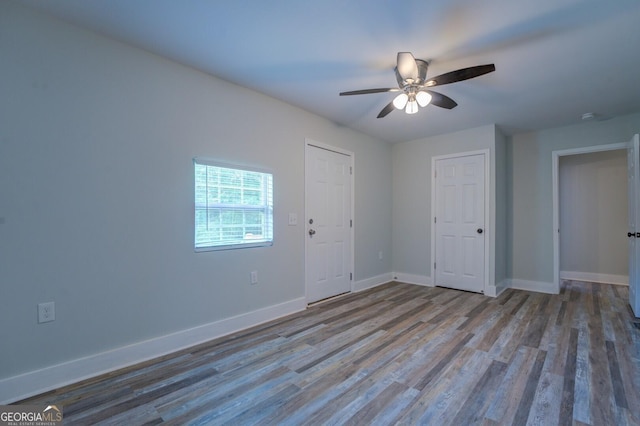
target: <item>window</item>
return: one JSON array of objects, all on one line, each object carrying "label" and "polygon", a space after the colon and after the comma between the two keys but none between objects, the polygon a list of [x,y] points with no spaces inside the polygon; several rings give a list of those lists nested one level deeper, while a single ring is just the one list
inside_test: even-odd
[{"label": "window", "polygon": [[273,176],[269,173],[226,165],[195,157],[194,161],[195,177],[195,251],[205,251],[273,245]]}]

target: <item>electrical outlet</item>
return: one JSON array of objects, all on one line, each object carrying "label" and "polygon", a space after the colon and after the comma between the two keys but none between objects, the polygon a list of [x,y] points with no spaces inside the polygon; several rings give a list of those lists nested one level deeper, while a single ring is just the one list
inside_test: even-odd
[{"label": "electrical outlet", "polygon": [[38,323],[43,323],[50,322],[55,320],[55,302],[47,302],[38,304]]},{"label": "electrical outlet", "polygon": [[378,254],[379,261],[380,260],[384,259],[383,258],[383,251],[379,251]]},{"label": "electrical outlet", "polygon": [[253,284],[257,284],[258,282],[258,272],[256,271],[252,271],[250,274],[250,283]]}]

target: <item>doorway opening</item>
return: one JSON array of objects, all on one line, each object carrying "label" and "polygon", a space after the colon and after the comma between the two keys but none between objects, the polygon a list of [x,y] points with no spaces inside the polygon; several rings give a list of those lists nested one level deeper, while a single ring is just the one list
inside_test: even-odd
[{"label": "doorway opening", "polygon": [[[555,292],[559,294],[561,278],[580,279],[584,281],[609,281],[613,278],[619,281],[621,277],[614,277],[610,273],[608,277],[604,274],[589,273],[585,274],[579,274],[580,271],[561,271],[561,247],[566,248],[571,239],[572,233],[581,232],[581,234],[574,239],[573,243],[580,244],[580,239],[596,236],[588,233],[593,229],[583,229],[578,232],[574,226],[580,227],[580,222],[584,222],[586,212],[582,212],[583,216],[579,216],[579,223],[567,226],[567,217],[563,217],[564,230],[561,226],[561,195],[564,198],[572,194],[561,194],[561,175],[560,171],[561,159],[563,164],[579,163],[580,155],[586,154],[603,153],[611,151],[627,150],[628,143],[617,143],[557,151],[553,151],[552,155],[553,191],[553,244],[554,286]],[[565,269],[577,264],[565,258],[562,265]],[[576,191],[575,197],[587,197],[584,193],[580,194]],[[579,209],[574,208],[571,213],[579,214]],[[589,244],[598,244],[594,237]],[[623,250],[626,257],[626,244]],[[562,234],[566,237],[561,242]],[[594,212],[589,212],[592,216]],[[595,218],[599,220],[603,218]]]}]

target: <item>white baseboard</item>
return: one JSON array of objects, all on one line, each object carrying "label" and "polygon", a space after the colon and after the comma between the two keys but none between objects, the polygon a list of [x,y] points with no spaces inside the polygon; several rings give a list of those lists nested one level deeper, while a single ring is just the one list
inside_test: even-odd
[{"label": "white baseboard", "polygon": [[218,321],[118,348],[86,357],[0,380],[0,404],[7,404],[63,386],[174,352],[266,322],[306,309],[307,304],[304,297]]},{"label": "white baseboard", "polygon": [[623,275],[605,274],[585,272],[569,271],[560,271],[560,279],[591,282],[611,284],[624,285],[629,285],[629,279],[628,275]]},{"label": "white baseboard", "polygon": [[[393,280],[405,283],[425,286],[434,287],[432,279],[428,276],[409,274],[397,272],[393,272],[392,275]],[[511,280],[506,279],[496,285],[488,286],[484,294],[491,297],[496,297],[498,296],[511,285]],[[539,291],[548,292],[542,290],[531,290],[534,291]],[[547,284],[552,286],[552,282]],[[548,283],[540,283],[544,285]],[[527,287],[522,289],[528,289]]]},{"label": "white baseboard", "polygon": [[489,285],[486,292],[485,293],[486,296],[495,297],[499,296],[502,292],[509,288],[509,280],[506,279],[501,282],[495,285]]},{"label": "white baseboard", "polygon": [[554,283],[550,282],[546,282],[534,281],[519,279],[508,279],[508,287],[510,288],[529,291],[545,293],[552,294],[558,294],[559,290]]},{"label": "white baseboard", "polygon": [[353,287],[353,291],[356,292],[362,291],[371,288],[390,282],[393,278],[391,273],[384,274],[372,277],[362,280],[354,282]]},{"label": "white baseboard", "polygon": [[393,272],[392,275],[393,280],[405,283],[433,287],[433,283],[431,277],[422,275],[417,275],[398,272]]}]

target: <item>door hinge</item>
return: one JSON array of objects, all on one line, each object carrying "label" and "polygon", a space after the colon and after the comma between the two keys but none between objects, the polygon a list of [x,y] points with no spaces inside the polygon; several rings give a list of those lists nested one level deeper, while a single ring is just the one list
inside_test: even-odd
[{"label": "door hinge", "polygon": [[353,225],[353,221],[351,218],[350,222],[350,226],[352,229]]},{"label": "door hinge", "polygon": [[434,178],[437,178],[437,170],[435,170],[434,173]]},{"label": "door hinge", "polygon": [[350,281],[354,280],[353,279],[353,273],[350,273]]},{"label": "door hinge", "polygon": [[436,262],[434,262],[434,271],[436,268]]},{"label": "door hinge", "polygon": [[353,168],[354,167],[350,166],[350,175],[354,174],[353,173]]},{"label": "door hinge", "polygon": [[437,219],[438,218],[434,217],[434,223],[437,223]]}]

